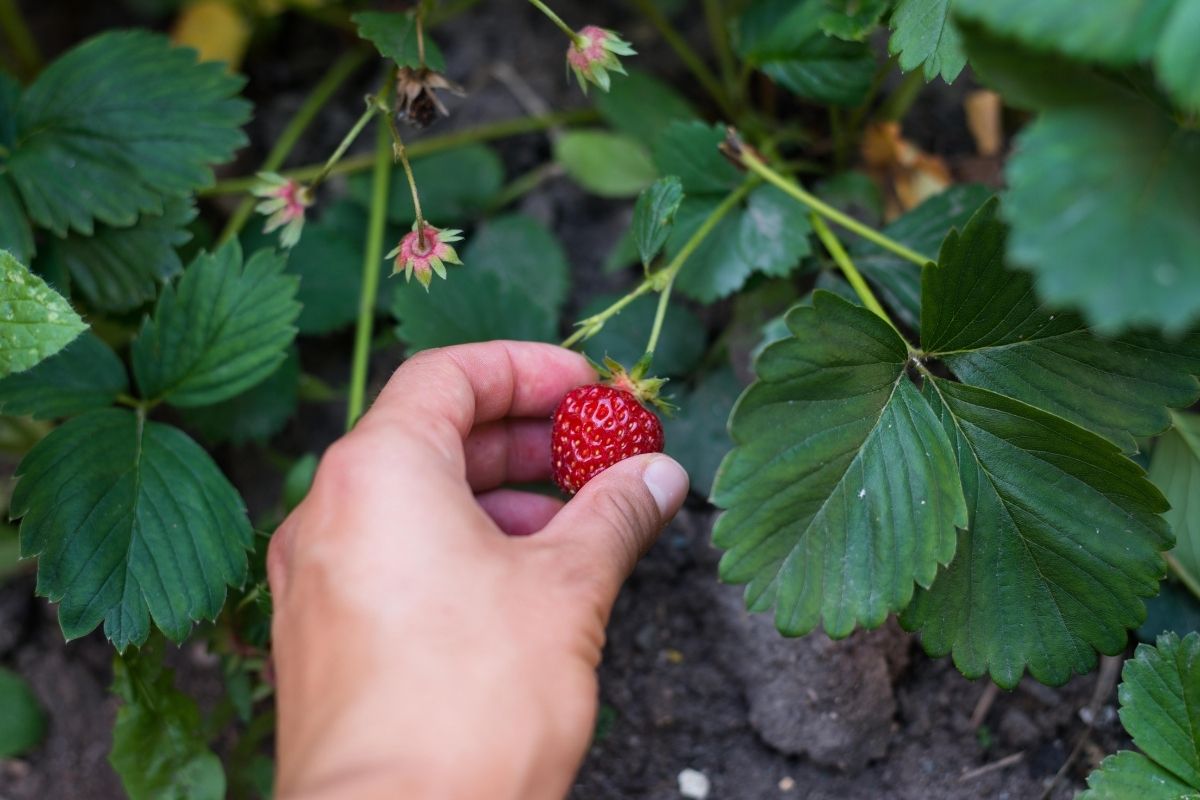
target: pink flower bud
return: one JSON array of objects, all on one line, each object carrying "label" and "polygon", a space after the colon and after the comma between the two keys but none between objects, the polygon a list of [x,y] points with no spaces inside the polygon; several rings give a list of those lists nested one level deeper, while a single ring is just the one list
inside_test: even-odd
[{"label": "pink flower bud", "polygon": [[626,73],[617,56],[634,55],[636,51],[614,31],[590,25],[576,32],[576,39],[567,50],[567,65],[574,72],[582,90],[586,93],[589,82],[599,86],[603,91],[608,91],[611,82],[609,72]]},{"label": "pink flower bud", "polygon": [[264,228],[264,233],[270,233],[282,227],[283,231],[280,236],[280,245],[285,248],[291,248],[299,241],[305,218],[306,209],[313,204],[313,197],[310,189],[294,180],[285,178],[275,173],[264,172],[258,174],[259,183],[251,189],[252,194],[263,199],[255,208],[258,213],[269,215]]},{"label": "pink flower bud", "polygon": [[412,231],[404,236],[396,248],[387,254],[387,258],[395,260],[392,275],[403,271],[407,280],[411,280],[414,274],[423,287],[428,290],[434,273],[444,280],[447,276],[444,264],[461,264],[458,254],[451,244],[462,240],[461,231],[452,229],[439,229],[426,223],[421,231],[415,222]]}]

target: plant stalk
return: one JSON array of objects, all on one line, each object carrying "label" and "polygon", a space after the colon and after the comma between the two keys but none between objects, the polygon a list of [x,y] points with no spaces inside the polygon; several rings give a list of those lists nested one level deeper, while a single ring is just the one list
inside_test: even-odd
[{"label": "plant stalk", "polygon": [[422,211],[417,184],[407,153],[406,148],[393,116],[389,114],[387,118],[388,129],[393,143],[393,159],[402,165],[411,194],[414,208],[415,220],[418,233],[418,246],[422,251],[426,248],[425,229],[426,223]]},{"label": "plant stalk", "polygon": [[732,103],[738,104],[740,87],[736,64],[729,41],[730,31],[725,16],[722,0],[704,0],[704,8],[709,37],[718,62],[726,94]]},{"label": "plant stalk", "polygon": [[822,218],[817,213],[811,213],[810,218],[813,229],[824,246],[843,273],[865,307],[887,322],[895,330],[899,333],[898,329],[878,300],[840,242]]},{"label": "plant stalk", "polygon": [[631,0],[632,4],[650,21],[704,88],[731,122],[735,119],[736,113],[730,98],[718,79],[670,22],[653,0]]},{"label": "plant stalk", "polygon": [[347,411],[346,429],[351,430],[363,413],[375,306],[383,253],[389,183],[392,170],[392,143],[390,133],[385,125],[378,125],[376,139],[370,212],[363,264],[363,281],[355,337]]},{"label": "plant stalk", "polygon": [[326,179],[333,169],[341,160],[347,150],[359,136],[369,121],[378,113],[383,111],[378,102],[378,96],[372,96],[367,98],[367,107],[351,129],[312,180],[309,186],[310,190],[314,190]]},{"label": "plant stalk", "polygon": [[24,77],[31,78],[39,72],[43,64],[43,59],[37,44],[28,27],[15,0],[0,0],[0,28],[9,42]]},{"label": "plant stalk", "polygon": [[[348,77],[365,62],[369,51],[363,47],[344,54],[314,88],[289,122],[261,165],[260,172],[276,172],[290,154],[304,132]],[[255,197],[246,197],[241,201],[228,221],[218,240],[218,246],[238,235],[252,214],[255,206]]]},{"label": "plant stalk", "polygon": [[854,233],[884,249],[919,266],[923,266],[932,260],[866,225],[821,200],[803,189],[800,185],[777,172],[765,164],[751,153],[747,148],[740,153],[741,159],[748,169],[779,188],[796,200],[823,217]]},{"label": "plant stalk", "polygon": [[566,34],[573,44],[577,46],[581,44],[579,35],[571,28],[552,10],[541,0],[528,0]]},{"label": "plant stalk", "polygon": [[[579,109],[500,121],[424,139],[407,147],[409,158],[415,159],[473,144],[543,130],[561,125],[569,125],[590,122],[598,118],[598,113],[593,109]],[[197,192],[200,197],[242,193],[250,190],[258,181],[253,175],[220,181]],[[374,154],[364,154],[343,159],[330,169],[327,176],[358,173],[373,168]],[[321,172],[325,165],[313,164],[282,172],[284,177],[302,181],[312,178]]]}]

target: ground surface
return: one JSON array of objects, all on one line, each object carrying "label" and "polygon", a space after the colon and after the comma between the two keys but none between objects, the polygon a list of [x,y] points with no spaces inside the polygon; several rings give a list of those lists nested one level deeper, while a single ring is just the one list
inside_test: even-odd
[{"label": "ground surface", "polygon": [[[679,797],[678,776],[683,769],[698,770],[711,782],[711,798],[827,798],[831,800],[921,800],[1002,798],[1037,800],[1085,727],[1079,712],[1090,703],[1097,677],[1085,676],[1058,690],[1027,683],[996,698],[977,729],[969,721],[986,685],[964,680],[945,660],[929,661],[909,638],[893,627],[834,644],[819,636],[783,641],[763,618],[750,619],[741,609],[739,591],[715,581],[716,553],[707,545],[712,513],[696,500],[641,565],[617,604],[602,676],[601,734],[584,765],[572,797],[578,800],[662,800]],[[0,800],[114,800],[123,796],[106,759],[115,704],[108,695],[111,649],[96,635],[64,646],[51,607],[32,597],[32,578],[27,574],[0,587],[0,663],[26,675],[51,715],[47,741],[25,760],[0,762]],[[473,92],[441,130],[528,113],[529,95],[556,109],[583,103],[581,96],[562,79],[562,43],[526,4],[491,1],[440,37],[452,74]],[[328,35],[310,24],[289,22],[252,52],[248,66],[257,113],[250,131],[259,151],[248,150],[231,172],[246,173],[331,60]],[[549,224],[564,241],[575,269],[575,306],[616,280],[598,275],[604,256],[628,220],[628,204],[591,199],[565,181],[556,179],[524,199],[519,207]],[[961,115],[960,90],[938,85],[925,93],[908,132],[927,147],[954,160],[970,148]],[[620,27],[642,50],[641,63],[693,93],[671,55],[642,24],[630,22],[618,4],[587,4],[590,21]],[[51,52],[112,21],[102,3],[83,14],[63,16],[53,3],[24,5]],[[374,76],[365,71],[345,93],[347,102],[326,114],[296,154],[296,164],[321,159],[349,126]],[[275,502],[279,478],[256,450],[217,453],[256,511]],[[292,455],[325,446],[340,430],[341,410],[335,406],[307,406],[277,447]],[[1110,691],[1102,696],[1093,739],[1052,797],[1071,797],[1097,756],[1117,747],[1119,734]],[[209,704],[223,690],[210,658],[190,648],[173,655],[183,686]],[[304,346],[304,368],[337,383],[343,381],[349,341],[336,337]],[[550,147],[545,136],[528,136],[498,144],[511,178],[547,160]],[[381,380],[400,358],[396,349],[378,355],[375,376]],[[583,19],[582,3],[560,2],[565,17]],[[496,65],[506,65],[525,82],[498,79]]]}]

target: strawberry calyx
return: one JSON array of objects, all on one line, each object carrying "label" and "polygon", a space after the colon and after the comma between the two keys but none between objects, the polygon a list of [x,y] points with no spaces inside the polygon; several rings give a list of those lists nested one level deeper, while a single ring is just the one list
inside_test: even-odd
[{"label": "strawberry calyx", "polygon": [[652,406],[661,412],[669,415],[673,413],[676,407],[660,395],[663,386],[669,381],[665,378],[649,377],[645,375],[649,368],[652,354],[647,352],[630,370],[626,370],[618,361],[606,356],[602,364],[589,360],[603,382],[613,387],[630,393],[644,406]]}]

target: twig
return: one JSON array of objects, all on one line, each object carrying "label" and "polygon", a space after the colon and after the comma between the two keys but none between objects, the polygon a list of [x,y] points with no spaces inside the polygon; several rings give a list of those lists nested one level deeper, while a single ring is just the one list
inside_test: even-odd
[{"label": "twig", "polygon": [[999,686],[993,682],[989,682],[977,702],[969,721],[970,726],[972,730],[978,729],[982,724],[987,715],[999,694],[1000,690]]},{"label": "twig", "polygon": [[1019,751],[996,761],[991,763],[971,770],[962,774],[959,778],[959,783],[968,782],[991,772],[1006,768],[1020,762],[1025,756],[1024,751]]}]

